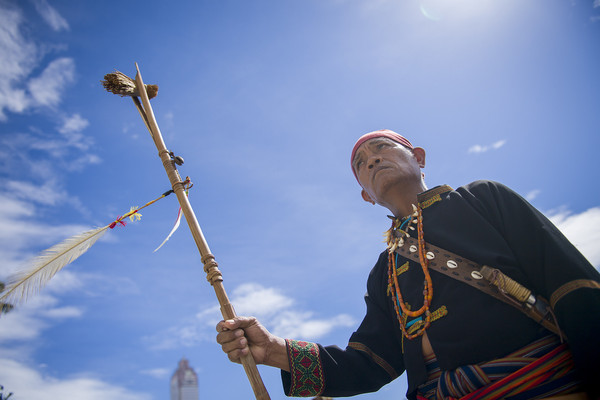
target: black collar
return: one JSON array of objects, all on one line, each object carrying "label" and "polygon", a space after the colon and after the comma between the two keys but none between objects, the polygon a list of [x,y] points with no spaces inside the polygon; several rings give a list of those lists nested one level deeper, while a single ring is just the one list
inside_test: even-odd
[{"label": "black collar", "polygon": [[440,185],[433,188],[423,192],[417,195],[417,199],[421,208],[426,208],[427,206],[432,204],[433,198],[442,194],[454,190],[448,185]]}]

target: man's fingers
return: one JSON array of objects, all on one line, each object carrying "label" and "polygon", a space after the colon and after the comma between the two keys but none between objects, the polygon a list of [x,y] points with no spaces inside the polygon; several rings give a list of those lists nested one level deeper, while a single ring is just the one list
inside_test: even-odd
[{"label": "man's fingers", "polygon": [[256,319],[253,317],[235,317],[234,319],[224,320],[219,322],[216,327],[217,332],[221,332],[227,330],[233,330],[239,328],[246,328],[255,323],[256,323]]},{"label": "man's fingers", "polygon": [[226,331],[220,332],[217,336],[217,342],[221,345],[223,352],[225,352],[230,360],[237,363],[240,363],[240,358],[245,355],[249,353],[248,343],[247,339],[243,335],[243,330],[237,329],[233,331]]},{"label": "man's fingers", "polygon": [[257,321],[255,317],[236,317],[232,319],[220,321],[216,327],[217,332],[216,339],[217,343],[221,345],[223,352],[225,352],[230,360],[237,363],[241,362],[241,357],[246,356],[251,353],[250,344],[254,346],[252,351],[256,350],[260,354],[264,353],[265,344],[268,340],[268,333]]},{"label": "man's fingers", "polygon": [[237,323],[233,320],[222,320],[217,324],[216,328],[217,332],[220,332],[237,328]]},{"label": "man's fingers", "polygon": [[222,345],[229,342],[235,341],[235,340],[244,336],[244,331],[241,329],[236,329],[232,331],[228,330],[222,331],[217,334],[217,343],[221,344]]},{"label": "man's fingers", "polygon": [[250,350],[246,347],[247,348],[235,350],[231,352],[227,353],[227,355],[230,361],[237,363],[241,363],[241,357],[247,355],[249,351]]},{"label": "man's fingers", "polygon": [[233,340],[222,343],[220,343],[223,351],[228,354],[233,352],[247,348],[248,344],[248,340],[244,337],[240,337],[242,338],[236,338]]}]

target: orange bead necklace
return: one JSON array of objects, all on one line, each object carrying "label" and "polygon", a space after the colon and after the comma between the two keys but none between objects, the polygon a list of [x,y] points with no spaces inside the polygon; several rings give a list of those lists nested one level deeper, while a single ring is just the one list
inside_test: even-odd
[{"label": "orange bead necklace", "polygon": [[[429,310],[431,303],[433,294],[432,281],[428,269],[428,260],[426,256],[425,245],[423,231],[423,220],[421,207],[415,207],[413,204],[414,213],[402,220],[395,218],[393,219],[392,226],[386,233],[386,239],[388,246],[388,286],[391,290],[391,293],[397,317],[403,334],[408,340],[423,335],[431,322],[431,314]],[[404,237],[410,237],[409,230],[415,230],[411,225],[416,222],[417,226],[419,259],[425,278],[423,294],[424,295],[423,306],[419,309],[415,311],[411,311],[403,299],[397,277],[398,275],[395,253],[396,249],[404,245]],[[423,315],[425,313],[425,320],[423,325],[413,334],[408,334],[406,325],[408,317],[418,317]]]}]

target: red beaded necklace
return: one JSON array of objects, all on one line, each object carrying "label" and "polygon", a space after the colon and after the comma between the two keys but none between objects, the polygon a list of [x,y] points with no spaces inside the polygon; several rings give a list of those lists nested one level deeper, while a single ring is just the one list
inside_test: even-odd
[{"label": "red beaded necklace", "polygon": [[[386,239],[388,246],[388,286],[391,290],[392,298],[397,316],[403,335],[409,340],[424,334],[426,329],[430,326],[431,320],[431,314],[429,310],[433,294],[432,281],[428,269],[428,260],[425,254],[425,243],[423,237],[423,222],[422,211],[420,205],[416,208],[413,204],[413,214],[401,220],[396,218],[393,219],[392,226],[386,233]],[[411,311],[403,299],[397,277],[398,273],[395,258],[395,251],[397,247],[404,245],[404,237],[410,237],[408,230],[415,228],[411,226],[415,221],[417,225],[419,259],[425,278],[423,294],[424,295],[423,306],[419,309],[415,311]],[[408,317],[418,317],[425,314],[425,320],[423,325],[413,334],[408,334],[406,327],[406,322]],[[405,317],[403,319],[400,309]],[[406,223],[406,229],[402,228]]]}]

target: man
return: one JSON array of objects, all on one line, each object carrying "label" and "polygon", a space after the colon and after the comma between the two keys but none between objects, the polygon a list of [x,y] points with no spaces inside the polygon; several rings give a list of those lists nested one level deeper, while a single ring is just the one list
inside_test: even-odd
[{"label": "man", "polygon": [[[239,362],[240,355],[252,352],[256,362],[281,368],[285,393],[292,396],[348,396],[377,390],[406,371],[408,375],[408,398],[512,398],[516,399],[543,398],[584,391],[594,398],[599,395],[600,361],[600,275],[544,216],[511,190],[496,182],[478,181],[455,190],[445,185],[427,190],[421,170],[425,165],[425,151],[395,132],[380,130],[363,135],[355,144],[351,157],[352,169],[362,188],[361,195],[365,201],[386,207],[394,216],[388,244],[369,276],[366,295],[367,313],[345,349],[275,337],[253,318],[242,317],[217,324],[217,341],[232,361]],[[551,299],[555,323],[545,320],[544,326],[522,311],[533,308],[525,304],[544,304],[542,298]],[[493,296],[481,288],[492,286],[482,278],[483,265],[492,266],[490,280],[503,285]],[[473,278],[452,276],[454,268],[465,263],[474,266]],[[530,289],[525,296],[528,300],[516,301],[511,293],[522,287]],[[514,290],[503,284],[512,281],[519,283]]]}]

